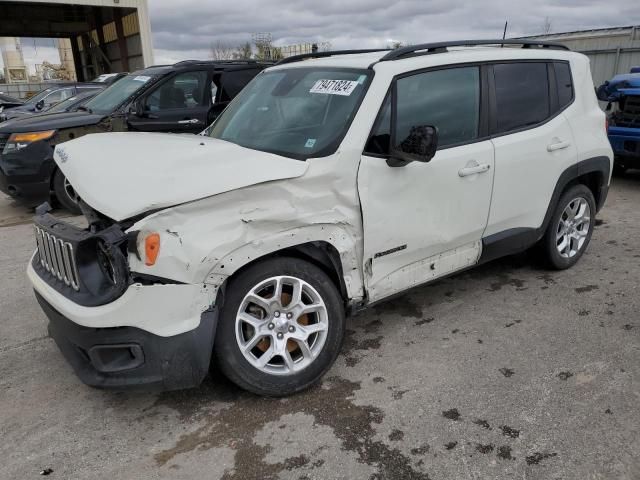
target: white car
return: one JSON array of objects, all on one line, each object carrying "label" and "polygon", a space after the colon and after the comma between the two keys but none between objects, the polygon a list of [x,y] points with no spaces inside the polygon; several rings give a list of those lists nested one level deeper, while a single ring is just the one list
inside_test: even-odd
[{"label": "white car", "polygon": [[606,133],[605,115],[598,107],[587,57],[557,45],[524,41],[477,41],[421,45],[388,51],[337,52],[290,58],[258,75],[232,102],[223,113],[201,136],[142,133],[106,133],[85,136],[56,147],[55,161],[81,197],[89,228],[79,229],[39,209],[36,219],[37,249],[27,270],[39,302],[48,316],[50,333],[83,382],[97,387],[150,386],[171,389],[197,386],[207,373],[212,355],[223,373],[239,386],[261,395],[288,395],[312,385],[330,368],[341,348],[348,314],[406,290],[496,258],[538,245],[552,268],[565,269],[576,263],[589,244],[596,214],[607,196],[613,157]]}]

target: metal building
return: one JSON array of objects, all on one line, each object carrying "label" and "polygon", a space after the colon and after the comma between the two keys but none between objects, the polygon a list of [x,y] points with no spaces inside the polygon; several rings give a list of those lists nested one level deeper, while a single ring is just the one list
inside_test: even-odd
[{"label": "metal building", "polygon": [[581,52],[589,57],[591,62],[591,67],[594,83],[597,86],[610,79],[616,74],[629,73],[631,67],[640,66],[640,26],[607,28],[525,37],[527,38],[550,41],[563,44],[575,51]]},{"label": "metal building", "polygon": [[76,74],[80,81],[90,80],[100,74],[135,70],[153,64],[153,53],[147,0],[0,0],[0,37],[20,37],[69,38]]}]

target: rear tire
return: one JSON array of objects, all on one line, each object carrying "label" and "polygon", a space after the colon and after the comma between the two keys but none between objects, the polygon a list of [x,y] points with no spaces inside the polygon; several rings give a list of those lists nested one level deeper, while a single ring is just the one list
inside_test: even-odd
[{"label": "rear tire", "polygon": [[214,355],[221,370],[231,381],[242,388],[259,395],[272,396],[286,396],[303,390],[318,382],[333,364],[342,346],[345,328],[345,314],[342,299],[336,287],[327,274],[313,264],[296,258],[278,257],[255,264],[231,278],[226,290],[226,297],[222,307],[214,347]]},{"label": "rear tire", "polygon": [[549,267],[559,270],[570,268],[576,263],[584,253],[590,241],[595,223],[596,206],[594,197],[590,189],[584,185],[580,184],[569,188],[560,198],[541,243],[542,251],[545,260]]},{"label": "rear tire", "polygon": [[74,214],[79,215],[82,213],[79,205],[80,198],[60,170],[56,170],[54,175],[53,186],[54,193],[57,200],[63,208]]}]

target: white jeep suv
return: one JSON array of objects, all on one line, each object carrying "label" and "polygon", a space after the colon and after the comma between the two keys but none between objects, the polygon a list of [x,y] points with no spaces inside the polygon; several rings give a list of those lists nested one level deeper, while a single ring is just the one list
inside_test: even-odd
[{"label": "white jeep suv", "polygon": [[507,40],[427,44],[387,51],[342,51],[289,58],[259,74],[201,136],[142,133],[106,133],[85,136],[56,147],[55,161],[81,197],[88,227],[82,229],[61,221],[40,208],[35,217],[37,248],[27,270],[38,300],[49,318],[50,333],[83,382],[99,387],[150,386],[171,389],[197,386],[207,374],[212,356],[223,373],[246,390],[266,395],[287,395],[312,385],[330,368],[341,348],[347,314],[416,286],[496,258],[538,245],[551,268],[564,269],[576,263],[590,243],[595,216],[607,197],[613,155],[606,134],[605,115],[598,107],[587,58],[562,46],[538,42]]}]

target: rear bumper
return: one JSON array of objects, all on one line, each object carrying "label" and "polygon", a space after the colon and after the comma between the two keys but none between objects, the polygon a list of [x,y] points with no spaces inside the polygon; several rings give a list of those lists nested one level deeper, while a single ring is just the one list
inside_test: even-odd
[{"label": "rear bumper", "polygon": [[49,332],[64,356],[77,375],[85,384],[100,388],[128,389],[133,388],[165,390],[183,389],[198,386],[208,373],[217,322],[217,311],[215,307],[202,313],[199,326],[193,330],[170,337],[162,337],[134,327],[100,328],[83,327],[65,317],[40,295],[36,291],[36,297],[49,320]]}]

